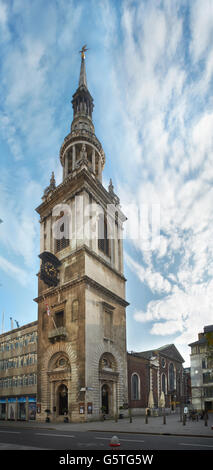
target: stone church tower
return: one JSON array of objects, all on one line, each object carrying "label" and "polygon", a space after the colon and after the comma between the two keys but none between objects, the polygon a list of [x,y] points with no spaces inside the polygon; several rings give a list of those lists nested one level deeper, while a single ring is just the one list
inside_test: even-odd
[{"label": "stone church tower", "polygon": [[107,191],[102,184],[102,173],[105,162],[105,155],[100,142],[96,136],[92,119],[93,99],[87,87],[84,47],[81,52],[81,67],[78,87],[72,98],[73,118],[70,132],[65,138],[60,150],[60,159],[63,170],[63,182],[56,187],[53,173],[49,185],[45,190],[41,205],[36,209],[40,216],[40,270],[38,274],[38,296],[35,300],[38,304],[38,367],[37,390],[37,420],[44,420],[49,409],[51,420],[63,420],[65,413],[70,421],[83,421],[100,417],[102,408],[107,415],[113,415],[119,411],[119,407],[128,402],[127,393],[126,321],[125,279],[123,273],[122,225],[126,219],[121,210],[119,200],[114,192],[111,180]]}]

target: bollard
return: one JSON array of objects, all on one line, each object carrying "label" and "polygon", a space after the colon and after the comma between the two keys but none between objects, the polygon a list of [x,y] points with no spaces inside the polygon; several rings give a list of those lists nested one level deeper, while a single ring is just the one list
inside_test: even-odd
[{"label": "bollard", "polygon": [[132,411],[130,407],[129,410],[129,422],[132,423]]},{"label": "bollard", "polygon": [[117,436],[113,436],[111,439],[110,443],[109,444],[110,447],[119,447],[120,445],[119,438]]},{"label": "bollard", "polygon": [[166,416],[164,412],[163,419],[163,424],[166,424]]},{"label": "bollard", "polygon": [[148,414],[146,414],[145,417],[145,424],[148,424]]},{"label": "bollard", "polygon": [[183,425],[186,425],[186,415],[184,413],[183,418]]}]

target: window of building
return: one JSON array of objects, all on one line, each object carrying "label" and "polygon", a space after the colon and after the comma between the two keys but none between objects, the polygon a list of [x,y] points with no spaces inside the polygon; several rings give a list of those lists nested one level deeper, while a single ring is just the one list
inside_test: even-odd
[{"label": "window of building", "polygon": [[107,221],[105,216],[103,215],[105,214],[100,214],[98,220],[98,248],[108,256],[109,256],[109,243],[107,225]]},{"label": "window of building", "polygon": [[165,395],[166,393],[166,378],[165,374],[162,374],[162,382],[161,387],[162,385],[162,390],[164,393]]},{"label": "window of building", "polygon": [[64,311],[57,311],[59,312],[55,312],[55,323],[57,328],[64,326]]},{"label": "window of building", "polygon": [[112,338],[113,324],[113,312],[109,310],[104,310],[104,337],[110,339]]},{"label": "window of building", "polygon": [[204,397],[207,398],[213,398],[213,387],[204,387]]},{"label": "window of building", "polygon": [[[68,230],[69,224],[67,218],[66,220],[66,216],[68,219],[68,216],[64,215],[64,212],[61,212],[60,216],[56,219],[60,220],[63,216],[63,221],[65,217],[65,223],[64,222],[58,225],[58,227],[56,231],[55,246],[55,252],[58,252],[69,246],[69,235]],[[65,229],[65,225],[66,223],[66,231]],[[57,235],[58,232],[58,237]],[[63,233],[63,237],[62,235]]]},{"label": "window of building", "polygon": [[67,239],[64,237],[60,239],[56,239],[55,251],[58,252],[69,246],[69,239]]},{"label": "window of building", "polygon": [[175,380],[174,365],[173,363],[170,363],[169,368],[169,382],[170,390],[174,390],[175,388]]},{"label": "window of building", "polygon": [[137,374],[135,372],[132,376],[131,381],[131,396],[132,400],[139,400],[139,378]]},{"label": "window of building", "polygon": [[203,382],[204,384],[213,382],[213,374],[209,373],[211,372],[205,372],[207,373],[203,373]]}]

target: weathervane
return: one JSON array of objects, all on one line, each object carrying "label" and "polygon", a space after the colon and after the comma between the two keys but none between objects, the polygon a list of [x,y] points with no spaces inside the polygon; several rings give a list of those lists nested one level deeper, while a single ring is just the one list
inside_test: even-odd
[{"label": "weathervane", "polygon": [[82,59],[85,59],[85,52],[89,49],[85,46],[88,46],[85,44],[82,48],[82,50],[78,52],[82,54],[81,55]]}]

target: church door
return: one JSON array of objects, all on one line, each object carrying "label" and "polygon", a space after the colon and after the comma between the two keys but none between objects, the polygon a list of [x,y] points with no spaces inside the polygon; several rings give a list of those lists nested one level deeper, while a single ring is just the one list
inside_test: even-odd
[{"label": "church door", "polygon": [[59,415],[63,415],[68,412],[68,390],[66,386],[67,385],[61,385],[58,390],[58,395],[59,411]]},{"label": "church door", "polygon": [[104,384],[102,387],[102,410],[106,413],[104,414],[109,414],[109,388],[107,384]]}]

